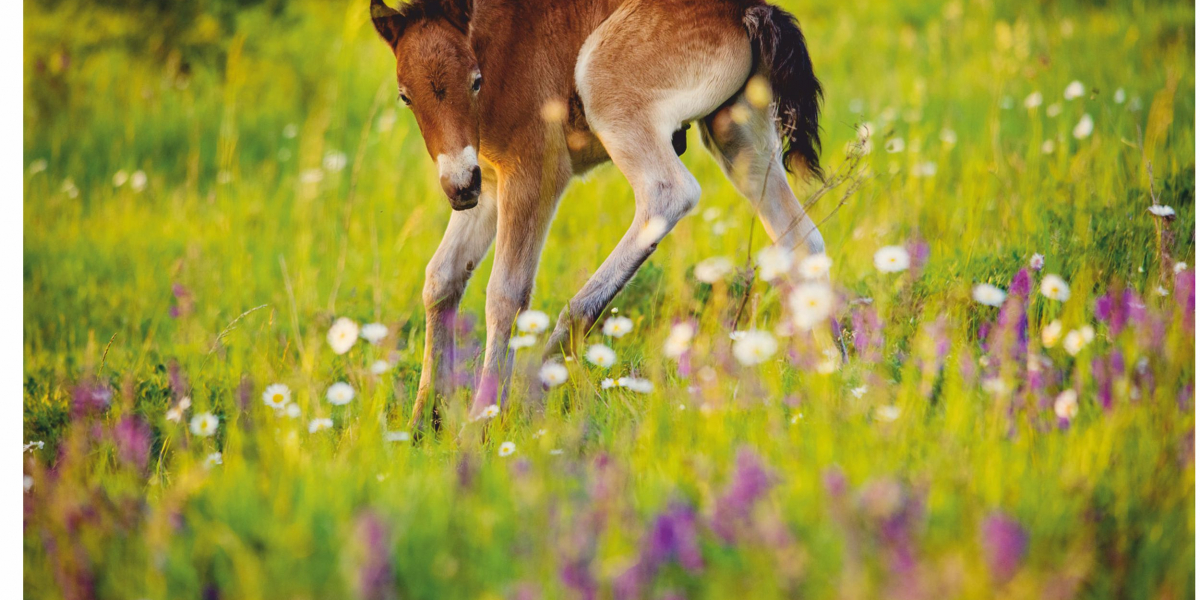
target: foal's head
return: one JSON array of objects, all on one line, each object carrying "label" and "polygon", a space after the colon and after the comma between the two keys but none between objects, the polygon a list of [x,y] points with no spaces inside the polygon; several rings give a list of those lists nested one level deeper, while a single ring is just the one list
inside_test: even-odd
[{"label": "foal's head", "polygon": [[479,122],[478,96],[483,80],[468,39],[470,0],[419,0],[391,9],[380,0],[371,0],[371,13],[374,26],[395,53],[400,100],[412,110],[425,141],[428,152],[438,165],[440,182],[454,210],[467,210],[477,205],[481,186],[481,172],[478,164]]}]

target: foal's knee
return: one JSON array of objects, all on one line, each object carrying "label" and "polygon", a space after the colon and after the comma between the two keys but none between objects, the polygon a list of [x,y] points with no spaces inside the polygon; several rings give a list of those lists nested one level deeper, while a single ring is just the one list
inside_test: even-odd
[{"label": "foal's knee", "polygon": [[456,305],[465,286],[466,274],[455,272],[450,265],[435,259],[426,266],[425,279],[422,294],[423,301],[427,310],[431,310],[448,305]]},{"label": "foal's knee", "polygon": [[659,218],[664,220],[669,229],[698,205],[701,194],[701,189],[697,180],[687,170],[682,170],[674,176],[657,178],[648,183],[646,213],[647,218]]},{"label": "foal's knee", "polygon": [[526,283],[514,281],[510,278],[503,277],[499,278],[493,277],[487,288],[485,311],[489,329],[495,326],[503,328],[510,327],[517,314],[529,306],[532,291],[532,282]]}]

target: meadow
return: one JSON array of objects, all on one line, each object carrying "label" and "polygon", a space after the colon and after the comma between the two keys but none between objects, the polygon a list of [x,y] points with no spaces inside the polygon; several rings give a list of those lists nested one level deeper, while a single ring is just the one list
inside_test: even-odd
[{"label": "meadow", "polygon": [[[817,0],[780,2],[799,17],[824,88],[824,163],[850,176],[811,207],[829,248],[829,307],[843,325],[847,359],[840,361],[823,324],[809,329],[793,298],[824,265],[760,253],[770,240],[692,131],[684,160],[705,189],[699,209],[678,226],[612,306],[613,336],[596,327],[585,344],[611,348],[614,361],[565,360],[566,382],[545,385],[539,345],[517,350],[514,393],[498,416],[467,420],[472,368],[482,344],[486,260],[468,288],[459,325],[463,391],[443,406],[443,430],[415,441],[407,429],[423,346],[422,276],[450,213],[414,121],[396,100],[393,59],[370,25],[366,1],[25,2],[24,159],[24,596],[28,598],[364,598],[1184,598],[1194,591],[1195,3],[1159,1]],[[633,213],[633,192],[611,164],[572,184],[562,202],[538,274],[532,309],[554,317],[621,237]],[[328,334],[341,317],[370,328],[343,354]],[[819,184],[796,180],[797,196],[808,198]]]}]

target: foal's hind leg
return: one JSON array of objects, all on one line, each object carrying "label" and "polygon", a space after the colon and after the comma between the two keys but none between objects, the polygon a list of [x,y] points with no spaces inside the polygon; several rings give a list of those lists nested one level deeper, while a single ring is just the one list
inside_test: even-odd
[{"label": "foal's hind leg", "polygon": [[749,109],[750,103],[738,101],[704,118],[700,128],[702,139],[730,181],[753,205],[774,244],[802,254],[819,254],[825,251],[824,241],[815,224],[807,214],[789,186],[782,160],[780,139],[769,109]]},{"label": "foal's hind leg", "polygon": [[670,0],[630,0],[591,34],[581,51],[575,78],[589,123],[614,162],[634,188],[636,207],[635,219],[615,249],[562,312],[546,353],[570,352],[673,226],[699,202],[700,186],[678,158],[671,139],[681,125],[710,113],[742,86],[749,74],[752,54],[741,20],[727,18],[731,8],[721,2],[695,4]]}]

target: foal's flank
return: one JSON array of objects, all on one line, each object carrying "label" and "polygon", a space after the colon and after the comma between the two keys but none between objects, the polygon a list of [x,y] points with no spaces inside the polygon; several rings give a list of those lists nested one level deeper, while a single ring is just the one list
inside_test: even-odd
[{"label": "foal's flank", "polygon": [[634,188],[636,209],[633,223],[611,254],[563,310],[546,347],[546,357],[573,352],[595,321],[678,221],[697,206],[702,190],[678,157],[678,131],[699,121],[703,141],[741,194],[751,200],[774,243],[805,252],[824,252],[824,242],[792,192],[785,173],[793,169],[820,178],[818,115],[821,92],[800,30],[791,14],[759,0],[416,0],[393,9],[371,0],[372,23],[395,54],[399,99],[412,109],[453,211],[444,237],[427,268],[424,294],[427,328],[421,380],[410,427],[418,432],[428,401],[452,394],[453,322],[469,276],[495,239],[496,255],[486,299],[487,345],[474,393],[472,417],[505,398],[513,364],[508,343],[514,319],[530,305],[535,272],[558,201],[571,178],[611,159]]}]

